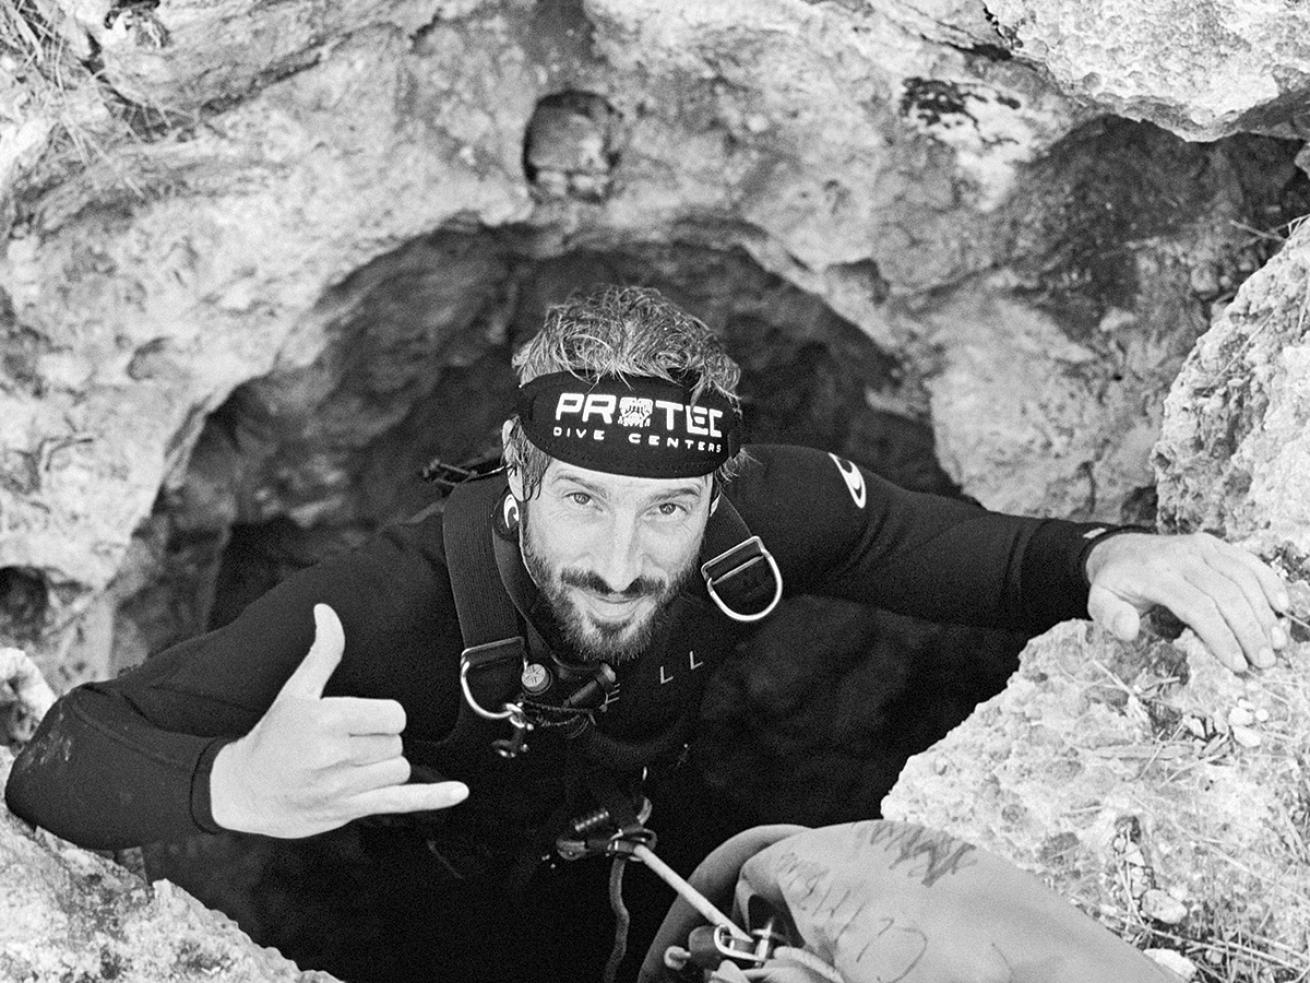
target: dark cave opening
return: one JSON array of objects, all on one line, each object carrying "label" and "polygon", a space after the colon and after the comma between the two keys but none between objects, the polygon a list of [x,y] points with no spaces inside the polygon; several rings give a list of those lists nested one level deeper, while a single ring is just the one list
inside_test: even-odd
[{"label": "dark cave opening", "polygon": [[20,567],[6,567],[0,570],[0,635],[17,640],[29,640],[38,638],[45,627],[50,606],[49,585],[38,571]]}]

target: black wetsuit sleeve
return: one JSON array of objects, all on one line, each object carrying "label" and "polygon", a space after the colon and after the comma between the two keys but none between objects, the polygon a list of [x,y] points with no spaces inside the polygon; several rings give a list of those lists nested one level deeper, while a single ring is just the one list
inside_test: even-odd
[{"label": "black wetsuit sleeve", "polygon": [[329,603],[342,620],[347,647],[324,694],[399,699],[408,714],[406,735],[439,736],[453,719],[457,696],[449,683],[461,647],[440,546],[439,515],[425,522],[394,527],[365,547],[293,575],[256,601],[229,625],[165,650],[116,680],[82,685],[58,700],[13,766],[5,795],[12,813],[90,848],[118,848],[216,830],[209,799],[209,775],[214,757],[225,744],[249,732],[313,642],[313,605]]},{"label": "black wetsuit sleeve", "polygon": [[758,533],[780,563],[788,593],[811,593],[852,599],[935,621],[1039,631],[1063,620],[1087,617],[1086,551],[1093,538],[1111,526],[994,513],[967,501],[908,491],[831,454],[802,448],[769,445],[751,448],[756,462],[727,488],[752,531]]}]

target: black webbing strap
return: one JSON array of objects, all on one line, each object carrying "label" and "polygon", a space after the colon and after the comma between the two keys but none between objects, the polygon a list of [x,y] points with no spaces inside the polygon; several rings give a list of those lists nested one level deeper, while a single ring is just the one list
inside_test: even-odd
[{"label": "black webbing strap", "polygon": [[[472,480],[456,487],[448,497],[443,516],[443,534],[454,599],[465,649],[461,659],[461,678],[481,708],[499,713],[505,702],[517,695],[524,658],[524,640],[518,632],[517,611],[502,585],[494,552],[494,514],[505,488],[502,480]],[[456,731],[460,731],[466,711],[474,710],[462,703]]]},{"label": "black webbing strap", "polygon": [[715,510],[708,523],[701,553],[701,571],[711,598],[721,611],[737,621],[749,622],[759,620],[771,613],[782,594],[782,578],[775,561],[758,536],[752,535],[739,513],[726,496],[720,495]]}]

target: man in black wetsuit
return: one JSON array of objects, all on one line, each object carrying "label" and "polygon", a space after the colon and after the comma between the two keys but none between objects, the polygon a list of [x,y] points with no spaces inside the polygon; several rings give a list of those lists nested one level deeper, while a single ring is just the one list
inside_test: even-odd
[{"label": "man in black wetsuit", "polygon": [[[1140,615],[1155,604],[1172,609],[1231,669],[1268,666],[1284,639],[1273,613],[1288,603],[1278,578],[1254,558],[1207,535],[1164,537],[1098,525],[997,515],[969,503],[904,491],[835,455],[795,447],[741,446],[736,391],[738,370],[705,326],[649,290],[609,290],[550,310],[543,329],[514,360],[523,387],[504,433],[506,470],[458,488],[446,510],[389,529],[366,546],[288,578],[223,628],[168,649],[119,679],[82,686],[60,699],[14,767],[5,797],[13,812],[89,848],[116,848],[226,830],[292,839],[392,816],[363,835],[395,883],[396,952],[368,954],[349,970],[358,978],[589,979],[599,972],[582,954],[586,936],[608,939],[604,883],[580,888],[573,870],[604,865],[539,865],[577,814],[599,804],[623,815],[644,769],[656,786],[684,746],[706,679],[751,621],[767,614],[780,591],[846,598],[936,620],[1040,631],[1064,619],[1091,617],[1124,639],[1136,635]],[[580,919],[575,904],[584,894],[601,902]],[[668,785],[689,788],[686,769]]]}]

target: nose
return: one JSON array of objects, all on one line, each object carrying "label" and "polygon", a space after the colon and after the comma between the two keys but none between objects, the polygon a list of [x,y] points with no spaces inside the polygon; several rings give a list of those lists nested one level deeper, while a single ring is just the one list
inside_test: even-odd
[{"label": "nose", "polygon": [[594,553],[596,558],[595,570],[614,593],[623,593],[641,574],[644,558],[639,528],[635,517],[614,515],[602,533],[603,540],[597,543]]}]

